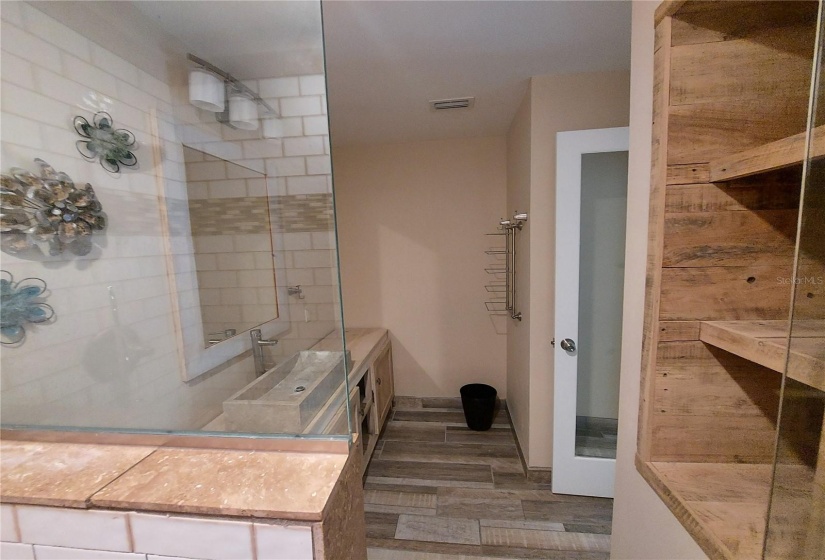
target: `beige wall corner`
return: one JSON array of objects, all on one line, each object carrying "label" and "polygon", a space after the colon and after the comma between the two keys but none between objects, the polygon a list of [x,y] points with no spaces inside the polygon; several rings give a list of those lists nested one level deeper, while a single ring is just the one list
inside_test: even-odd
[{"label": "beige wall corner", "polygon": [[640,389],[641,349],[645,272],[648,204],[651,159],[654,11],[659,2],[634,0],[632,22],[630,132],[628,215],[634,218],[628,221],[626,250],[622,356],[616,484],[610,557],[617,560],[706,559],[705,554],[638,473],[634,465]]},{"label": "beige wall corner", "polygon": [[[530,92],[530,166],[529,221],[520,250],[529,252],[529,309],[524,309],[524,326],[519,335],[529,337],[529,425],[543,428],[530,430],[526,450],[528,466],[536,468],[549,468],[552,464],[553,386],[553,354],[550,342],[554,334],[554,276],[556,145],[556,133],[562,131],[627,126],[629,110],[629,74],[626,70],[562,75],[547,75],[532,78]],[[516,405],[515,416],[523,414]]]},{"label": "beige wall corner", "polygon": [[[507,324],[507,384],[508,406],[515,431],[525,457],[525,461],[529,463],[529,397],[530,313],[523,313],[523,318],[521,322],[505,317]],[[507,137],[507,204],[506,213],[508,217],[517,211],[526,211],[530,206],[531,166],[531,93],[529,88],[510,126]],[[530,309],[529,259],[530,227],[518,232],[517,268],[519,272],[517,286],[520,311]]]},{"label": "beige wall corner", "polygon": [[506,322],[488,313],[483,302],[490,297],[485,288],[492,278],[484,271],[493,261],[485,252],[497,239],[483,235],[494,231],[505,210],[506,180],[506,147],[504,137],[469,138],[336,148],[334,156],[335,186],[344,309],[347,327],[385,327],[392,337],[396,395],[458,397],[461,385],[477,381],[495,386],[501,398],[506,398]]}]

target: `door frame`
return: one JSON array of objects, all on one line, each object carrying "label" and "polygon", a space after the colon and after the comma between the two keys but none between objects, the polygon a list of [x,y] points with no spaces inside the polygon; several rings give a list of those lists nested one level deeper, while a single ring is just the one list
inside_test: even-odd
[{"label": "door frame", "polygon": [[629,151],[629,127],[611,128],[557,132],[556,136],[555,257],[554,378],[552,491],[556,493],[606,497],[613,497],[615,476],[615,459],[606,458],[575,456],[577,361],[569,359],[578,355],[578,349],[569,353],[561,348],[560,341],[568,337],[578,342],[579,273],[580,243],[570,243],[571,239],[580,240],[582,154]]}]

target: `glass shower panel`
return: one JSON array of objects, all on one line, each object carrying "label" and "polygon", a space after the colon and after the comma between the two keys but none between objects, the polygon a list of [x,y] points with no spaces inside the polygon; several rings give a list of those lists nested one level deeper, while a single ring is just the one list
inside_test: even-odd
[{"label": "glass shower panel", "polygon": [[3,283],[1,420],[4,427],[56,429],[349,437],[345,352],[326,108],[326,90],[320,2],[2,2],[2,26],[2,257]]},{"label": "glass shower panel", "polygon": [[616,454],[624,265],[627,197],[628,152],[585,153],[582,158],[580,234],[578,357],[576,419],[576,456],[615,458]]},{"label": "glass shower panel", "polygon": [[808,159],[805,163],[794,277],[780,280],[793,283],[793,297],[786,366],[784,374],[777,449],[765,546],[765,559],[825,559],[825,432],[823,428],[825,397],[825,164],[821,147],[825,141],[825,102],[822,80],[822,29],[816,59],[818,73],[813,96],[813,108],[809,121]]}]

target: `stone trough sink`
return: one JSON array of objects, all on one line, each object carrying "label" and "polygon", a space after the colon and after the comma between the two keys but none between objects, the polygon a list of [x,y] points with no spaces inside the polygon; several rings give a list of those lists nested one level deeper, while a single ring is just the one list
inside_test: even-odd
[{"label": "stone trough sink", "polygon": [[[301,433],[321,409],[339,386],[344,383],[345,373],[344,353],[328,351],[300,351],[276,366],[224,402],[223,407],[227,430],[234,432],[273,433]],[[350,361],[348,351],[346,361]]]}]

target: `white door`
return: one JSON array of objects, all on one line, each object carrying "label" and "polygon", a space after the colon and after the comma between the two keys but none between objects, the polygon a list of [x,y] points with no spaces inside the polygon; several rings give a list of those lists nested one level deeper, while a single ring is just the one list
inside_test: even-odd
[{"label": "white door", "polygon": [[552,490],[558,493],[606,497],[612,497],[614,488],[624,269],[624,252],[627,199],[627,153],[629,141],[628,127],[559,132],[557,138],[554,384],[554,413]]}]

